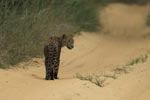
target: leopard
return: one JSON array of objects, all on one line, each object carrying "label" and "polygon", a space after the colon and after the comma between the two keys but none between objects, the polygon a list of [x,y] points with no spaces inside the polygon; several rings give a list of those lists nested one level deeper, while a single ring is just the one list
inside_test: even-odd
[{"label": "leopard", "polygon": [[68,35],[64,34],[60,36],[52,36],[48,39],[48,43],[45,45],[44,46],[44,50],[45,64],[45,68],[46,72],[45,79],[47,80],[51,80],[58,79],[58,74],[60,62],[60,58],[61,52],[62,47],[66,47],[71,50],[72,49],[74,48],[74,42],[73,35]]}]

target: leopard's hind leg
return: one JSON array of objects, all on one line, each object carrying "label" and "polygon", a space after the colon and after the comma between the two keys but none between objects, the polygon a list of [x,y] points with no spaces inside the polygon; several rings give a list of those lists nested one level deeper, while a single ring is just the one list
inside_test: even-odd
[{"label": "leopard's hind leg", "polygon": [[49,61],[47,65],[46,63],[46,78],[44,79],[49,80],[54,80],[54,69],[53,65],[49,64]]},{"label": "leopard's hind leg", "polygon": [[58,79],[58,75],[59,65],[59,61],[57,61],[57,63],[54,67],[54,78],[57,79]]}]

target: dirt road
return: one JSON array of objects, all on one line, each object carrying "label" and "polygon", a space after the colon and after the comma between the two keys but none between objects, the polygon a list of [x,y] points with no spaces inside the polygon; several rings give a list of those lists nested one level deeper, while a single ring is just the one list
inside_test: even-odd
[{"label": "dirt road", "polygon": [[[26,62],[16,65],[17,67],[12,69],[6,70],[0,69],[0,100],[149,100],[150,98],[150,64],[150,55],[146,62],[134,65],[133,70],[129,73],[121,75],[116,79],[112,80],[104,87],[100,87],[88,81],[80,80],[74,77],[78,73],[86,75],[90,73],[97,73],[114,69],[127,63],[133,59],[140,56],[144,54],[148,54],[150,50],[150,41],[147,37],[149,30],[144,24],[144,20],[143,19],[147,11],[147,7],[134,6],[130,6],[119,4],[114,4],[109,6],[103,10],[101,16],[101,20],[103,19],[104,30],[99,33],[86,33],[82,32],[82,34],[75,37],[75,48],[72,50],[68,50],[65,48],[63,48],[61,57],[61,61],[59,75],[60,79],[53,81],[48,81],[44,80],[45,75],[44,62],[44,58],[35,58],[28,62]],[[127,16],[130,16],[130,18],[138,21],[134,24],[125,25],[132,21],[130,20],[123,25],[119,24],[123,23]],[[124,20],[120,19],[120,20],[116,17],[124,15]],[[124,28],[126,29],[128,25],[129,29],[124,35]],[[111,16],[106,18],[105,15],[113,15],[112,20]],[[137,11],[134,13],[130,13],[135,10]],[[111,25],[111,23],[115,23],[115,25]],[[120,30],[116,30],[118,26]],[[106,35],[102,34],[104,33],[109,33]],[[135,38],[134,36],[130,33],[134,33]],[[134,30],[137,28],[139,30]]]}]

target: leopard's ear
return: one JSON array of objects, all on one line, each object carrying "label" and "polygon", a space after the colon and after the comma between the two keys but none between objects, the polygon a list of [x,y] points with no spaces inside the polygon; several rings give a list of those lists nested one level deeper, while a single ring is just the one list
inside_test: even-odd
[{"label": "leopard's ear", "polygon": [[66,34],[64,34],[63,33],[62,38],[66,38]]}]

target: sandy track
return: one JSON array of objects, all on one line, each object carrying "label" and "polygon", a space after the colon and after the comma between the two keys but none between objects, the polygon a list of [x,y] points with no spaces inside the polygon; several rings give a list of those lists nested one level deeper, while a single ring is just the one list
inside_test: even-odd
[{"label": "sandy track", "polygon": [[[44,80],[44,76],[45,72],[44,68],[43,59],[37,58],[31,61],[26,63],[21,63],[19,66],[22,68],[16,68],[8,70],[0,70],[0,99],[3,100],[92,100],[94,97],[94,100],[149,100],[150,88],[149,81],[150,83],[150,69],[149,65],[150,59],[145,63],[136,65],[131,73],[121,76],[117,79],[112,81],[106,86],[102,88],[97,86],[90,82],[86,81],[82,81],[73,77],[77,72],[83,74],[92,73],[96,73],[107,70],[110,70],[117,67],[119,65],[125,64],[133,58],[137,57],[142,54],[149,50],[148,46],[149,40],[140,41],[141,45],[139,46],[137,42],[133,41],[125,47],[126,42],[121,45],[122,43],[110,40],[105,40],[99,39],[98,35],[83,34],[82,36],[76,37],[77,40],[76,47],[80,48],[69,51],[64,48],[63,50],[62,59],[60,67],[60,75],[59,73],[60,79],[53,81],[48,81]],[[84,42],[88,43],[89,42],[93,45],[90,49],[88,45],[87,46]],[[77,51],[84,48],[89,48],[82,51]],[[81,40],[85,40],[84,41],[82,45]],[[97,45],[103,45],[100,47]],[[119,49],[116,48],[119,46]]]},{"label": "sandy track", "polygon": [[[104,33],[107,30],[112,31],[113,34],[105,35],[98,33],[83,33],[79,36],[75,36],[75,48],[72,50],[63,49],[61,57],[60,71],[59,74],[60,79],[53,81],[48,81],[44,80],[45,71],[44,66],[44,60],[41,58],[36,58],[28,62],[23,63],[16,65],[18,67],[13,69],[5,70],[0,69],[0,100],[149,100],[150,98],[150,84],[149,86],[150,81],[149,76],[150,78],[150,56],[147,61],[147,62],[133,66],[133,71],[127,74],[122,75],[117,79],[110,81],[109,84],[102,88],[97,86],[91,82],[79,80],[73,77],[78,73],[86,74],[91,73],[98,73],[102,71],[112,70],[117,67],[125,64],[133,59],[150,51],[150,42],[149,38],[139,38],[140,34],[145,34],[145,30],[145,28],[140,28],[140,31],[144,32],[144,33],[140,33],[134,38],[130,34],[131,30],[133,31],[137,27],[144,27],[142,26],[136,26],[136,22],[134,27],[127,32],[129,35],[121,33],[123,30],[116,31],[117,29],[116,27],[121,23],[121,19],[117,24],[113,16],[112,20],[107,17],[109,19],[108,23],[103,25],[105,26]],[[124,16],[128,16],[126,9],[137,9],[137,6],[133,7],[126,6],[124,5],[117,4],[111,5],[106,9],[104,11],[101,17],[106,21],[104,15],[108,15],[109,13],[117,17],[120,9]],[[129,12],[130,16],[134,18],[135,14],[137,19],[139,23],[143,22],[143,17],[137,17],[143,15],[143,11],[147,10],[147,7],[138,7],[137,14],[136,11],[133,15]],[[111,24],[109,24],[109,21],[116,24],[114,26],[115,28],[110,29]],[[118,32],[119,36],[116,36],[116,32]],[[123,25],[122,28],[127,26],[128,25]],[[112,8],[111,10],[108,8]],[[118,15],[121,16],[122,14]],[[137,32],[137,30],[134,31]]]}]

